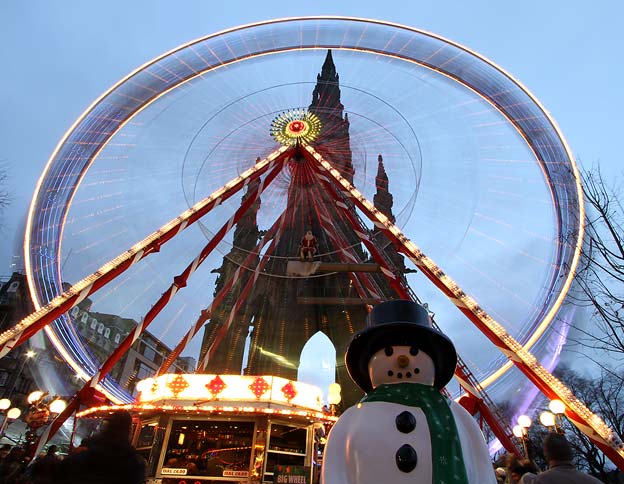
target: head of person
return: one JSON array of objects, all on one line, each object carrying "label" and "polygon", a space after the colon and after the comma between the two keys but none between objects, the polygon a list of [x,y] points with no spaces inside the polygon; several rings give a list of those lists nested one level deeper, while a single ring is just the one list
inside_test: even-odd
[{"label": "head of person", "polygon": [[58,449],[56,445],[50,445],[47,450],[47,454],[50,455],[55,455]]},{"label": "head of person", "polygon": [[506,478],[506,470],[502,467],[498,467],[495,469],[495,473],[497,480],[502,481],[504,481]]},{"label": "head of person", "polygon": [[11,449],[9,454],[7,457],[7,461],[12,461],[21,462],[25,459],[26,453],[24,449],[16,446]]},{"label": "head of person", "polygon": [[567,462],[572,461],[573,455],[572,450],[565,436],[557,433],[549,433],[543,441],[543,450],[547,461]]},{"label": "head of person", "polygon": [[4,458],[5,457],[10,453],[11,449],[11,445],[9,444],[2,444],[4,445],[0,446],[0,458]]},{"label": "head of person", "polygon": [[129,412],[122,409],[111,414],[108,418],[104,420],[101,436],[107,439],[126,443],[130,442],[130,438],[132,426],[132,418]]},{"label": "head of person", "polygon": [[524,466],[522,464],[518,459],[513,459],[509,461],[507,469],[509,477],[509,481],[512,483],[517,483],[525,472]]}]

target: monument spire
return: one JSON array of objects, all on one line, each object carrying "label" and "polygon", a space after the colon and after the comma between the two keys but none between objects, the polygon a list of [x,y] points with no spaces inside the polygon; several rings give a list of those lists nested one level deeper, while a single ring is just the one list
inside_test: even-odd
[{"label": "monument spire", "polygon": [[317,82],[313,92],[312,101],[309,107],[310,111],[318,115],[334,116],[342,118],[344,107],[340,100],[339,76],[334,63],[331,50],[328,50],[321,71],[317,76]]}]

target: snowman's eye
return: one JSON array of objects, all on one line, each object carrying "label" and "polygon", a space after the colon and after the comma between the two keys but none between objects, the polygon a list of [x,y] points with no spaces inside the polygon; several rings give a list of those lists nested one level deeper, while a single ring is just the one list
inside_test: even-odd
[{"label": "snowman's eye", "polygon": [[386,356],[392,356],[393,352],[393,348],[391,347],[386,347],[384,351]]},{"label": "snowman's eye", "polygon": [[417,347],[413,346],[410,349],[410,355],[414,356],[418,354],[419,350]]}]

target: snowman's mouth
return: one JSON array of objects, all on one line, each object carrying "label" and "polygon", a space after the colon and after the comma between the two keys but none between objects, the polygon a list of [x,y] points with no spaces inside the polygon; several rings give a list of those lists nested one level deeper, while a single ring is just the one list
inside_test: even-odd
[{"label": "snowman's mouth", "polygon": [[[403,379],[404,376],[409,379],[413,376],[411,372],[407,371],[404,375],[402,372],[398,372],[395,376],[399,379]],[[418,368],[414,368],[414,375],[416,375],[420,373],[420,369]],[[390,377],[394,376],[394,372],[390,369],[387,373]]]}]

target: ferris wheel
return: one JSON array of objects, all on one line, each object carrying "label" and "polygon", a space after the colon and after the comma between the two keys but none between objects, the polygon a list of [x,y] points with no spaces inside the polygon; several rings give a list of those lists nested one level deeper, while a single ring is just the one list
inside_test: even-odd
[{"label": "ferris wheel", "polygon": [[[472,342],[458,351],[472,367],[481,387],[488,387],[514,365],[544,392],[566,402],[573,422],[597,432],[596,442],[619,460],[622,452],[609,429],[578,402],[532,355],[544,341],[572,282],[583,236],[583,203],[577,170],[569,149],[554,121],[530,92],[500,67],[469,49],[435,35],[403,26],[364,19],[316,17],[268,21],[231,29],[183,45],[138,68],[97,99],[73,125],[52,153],[32,200],[26,232],[27,275],[37,311],[0,337],[0,351],[5,353],[42,328],[69,365],[91,386],[98,385],[113,402],[131,399],[124,387],[106,375],[116,360],[147,327],[181,351],[193,347],[193,339],[205,322],[196,316],[207,305],[220,273],[213,271],[227,258],[238,268],[226,287],[242,273],[256,271],[252,281],[297,278],[270,264],[257,268],[264,255],[278,260],[270,241],[323,218],[314,201],[329,195],[345,208],[341,221],[363,236],[318,248],[321,258],[363,246],[372,261],[378,248],[367,235],[377,229],[412,265],[404,279],[427,301],[440,294],[464,315],[442,325],[451,338]],[[95,358],[77,332],[67,311],[89,297],[102,312],[131,315],[141,322],[104,363]],[[341,73],[334,72],[341,122],[330,127],[314,114],[320,66],[330,65]],[[392,216],[380,212],[371,201],[378,194],[381,163],[391,191]],[[257,233],[248,232],[258,249],[242,247],[242,221],[252,206]],[[332,240],[331,219],[315,226]],[[300,195],[294,193],[303,185],[316,187]],[[294,199],[304,210],[290,210]],[[493,352],[481,350],[486,338]]]}]

